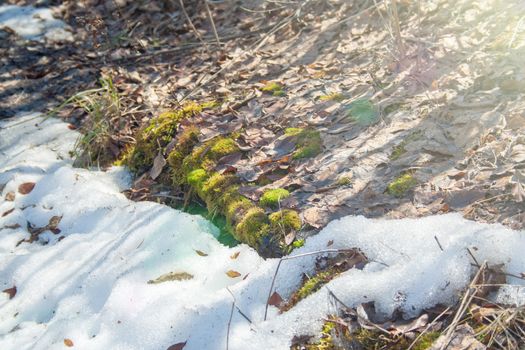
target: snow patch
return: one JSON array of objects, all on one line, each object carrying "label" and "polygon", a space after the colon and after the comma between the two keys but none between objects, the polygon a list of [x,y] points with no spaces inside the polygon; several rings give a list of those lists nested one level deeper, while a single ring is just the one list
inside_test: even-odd
[{"label": "snow patch", "polygon": [[26,39],[35,40],[40,40],[47,39],[51,41],[61,42],[73,40],[71,33],[65,30],[66,26],[64,22],[53,17],[52,10],[48,8],[37,8],[30,6],[2,5],[0,8],[0,27],[8,27]]},{"label": "snow patch", "polygon": [[[323,250],[332,241],[330,248],[360,248],[372,261],[362,270],[349,270],[284,314],[270,305],[268,320],[263,321],[268,290],[277,265],[278,259],[264,260],[245,244],[230,249],[217,242],[218,230],[205,220],[155,203],[129,201],[121,192],[130,182],[129,174],[121,168],[100,172],[74,168],[69,153],[79,135],[60,121],[30,115],[0,122],[0,290],[16,286],[17,294],[11,300],[6,293],[0,293],[0,349],[62,349],[66,338],[72,340],[76,349],[164,349],[173,344],[186,341],[185,350],[225,349],[229,317],[233,299],[228,290],[235,296],[237,306],[251,322],[235,310],[231,320],[229,349],[287,349],[294,334],[319,333],[323,317],[334,311],[328,294],[330,290],[349,307],[375,300],[377,309],[387,315],[398,309],[408,316],[416,315],[422,308],[457,300],[459,293],[468,283],[473,269],[466,248],[471,248],[479,261],[487,260],[491,264],[503,263],[507,272],[519,275],[525,265],[521,247],[525,246],[525,233],[510,230],[498,225],[487,225],[470,222],[454,214],[416,219],[390,220],[374,220],[361,217],[346,217],[332,222],[293,254]],[[286,299],[299,286],[303,273],[314,272],[315,256],[284,261],[276,280],[276,291]],[[17,243],[28,237],[27,221],[37,227],[45,226],[51,216],[62,216],[59,233],[43,232],[36,243]],[[510,303],[524,304],[524,280],[509,278],[511,285],[495,297]],[[169,272],[184,272],[193,275],[193,279],[153,284],[146,282]],[[29,181],[37,184],[27,196],[17,193],[18,185]],[[241,277],[231,278],[226,275],[229,270],[240,271]],[[5,199],[9,192],[15,192],[14,202]],[[240,251],[236,260],[230,257]],[[435,236],[443,247],[441,252]]]}]

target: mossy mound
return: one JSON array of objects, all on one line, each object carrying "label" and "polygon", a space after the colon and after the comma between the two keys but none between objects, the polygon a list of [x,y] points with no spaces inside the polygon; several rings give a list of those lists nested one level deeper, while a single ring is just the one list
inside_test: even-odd
[{"label": "mossy mound", "polygon": [[[282,247],[292,249],[298,245],[287,247],[276,244],[282,241],[287,233],[301,229],[301,221],[296,211],[286,210],[268,215],[262,207],[277,208],[280,201],[289,196],[289,192],[283,189],[271,190],[264,194],[259,206],[239,193],[240,178],[230,173],[220,173],[218,165],[222,158],[242,151],[236,141],[240,134],[221,135],[204,142],[199,141],[200,132],[197,126],[191,124],[191,120],[181,123],[182,119],[189,118],[207,106],[189,103],[180,109],[163,113],[151,121],[137,133],[135,146],[129,149],[122,161],[126,165],[135,173],[142,173],[152,168],[155,157],[160,153],[166,156],[168,166],[158,178],[163,184],[169,184],[186,195],[182,204],[174,204],[186,209],[193,199],[198,203],[204,203],[210,220],[220,218],[224,223],[224,227],[238,241],[246,243],[258,250],[264,242],[267,251],[273,256],[281,255],[285,250],[279,251]],[[294,137],[304,145],[305,129],[300,129]],[[268,244],[278,247],[273,251],[267,249]]]},{"label": "mossy mound", "polygon": [[136,137],[136,142],[134,146],[129,148],[118,163],[128,166],[131,171],[135,173],[141,173],[151,168],[154,159],[159,152],[164,152],[164,148],[171,142],[176,135],[178,126],[181,120],[192,116],[197,113],[201,112],[204,107],[193,102],[189,102],[179,109],[162,113],[156,118],[152,119],[147,126],[140,130]]},{"label": "mossy mound", "polygon": [[400,198],[404,197],[406,193],[417,185],[418,181],[410,174],[407,173],[399,176],[390,183],[387,188],[387,193],[395,197]]},{"label": "mossy mound", "polygon": [[270,214],[269,217],[271,228],[273,232],[280,232],[287,233],[291,231],[296,231],[300,229],[302,225],[302,223],[298,213],[293,210],[286,209]]},{"label": "mossy mound", "polygon": [[297,146],[292,156],[293,159],[299,159],[310,158],[315,156],[322,152],[322,141],[321,136],[319,131],[309,128],[301,129],[303,128],[286,128],[285,131],[285,135],[294,138]]},{"label": "mossy mound", "polygon": [[361,328],[351,332],[348,327],[342,326],[336,323],[337,316],[330,316],[324,323],[316,342],[309,344],[303,344],[292,346],[292,350],[304,349],[311,350],[340,350],[347,349],[341,344],[351,344],[352,348],[358,349],[375,350],[385,349],[394,350],[405,350],[410,347],[414,350],[426,350],[430,348],[435,341],[440,336],[440,332],[430,332],[423,334],[412,346],[413,340],[407,338],[402,335],[385,336],[385,333],[378,330],[372,330]]},{"label": "mossy mound", "polygon": [[262,238],[270,234],[270,225],[268,217],[265,213],[261,208],[253,207],[246,212],[242,219],[237,225],[234,231],[241,241],[245,242],[251,246],[254,247],[258,246],[261,242]]},{"label": "mossy mound", "polygon": [[261,91],[271,94],[274,96],[285,96],[286,94],[284,90],[282,85],[276,82],[267,82],[261,89]]},{"label": "mossy mound", "polygon": [[275,189],[271,189],[264,192],[259,201],[259,202],[262,206],[274,208],[278,207],[280,202],[290,196],[290,192],[285,189],[279,188]]}]

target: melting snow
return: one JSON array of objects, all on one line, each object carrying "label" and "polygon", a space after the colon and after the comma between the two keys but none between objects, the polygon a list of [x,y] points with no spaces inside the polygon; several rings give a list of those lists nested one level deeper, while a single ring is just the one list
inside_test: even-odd
[{"label": "melting snow", "polygon": [[51,8],[37,8],[30,6],[2,5],[0,8],[0,27],[7,27],[13,30],[19,35],[27,39],[36,40],[40,40],[46,38],[52,41],[72,41],[72,34],[66,31],[64,22],[53,17]]},{"label": "melting snow", "polygon": [[[328,241],[333,240],[332,248],[358,247],[373,261],[362,270],[349,270],[284,314],[278,314],[276,307],[270,306],[268,321],[263,322],[266,297],[278,260],[263,260],[250,248],[244,245],[228,248],[217,242],[218,230],[202,218],[186,214],[156,203],[130,201],[120,192],[130,183],[129,173],[119,168],[104,172],[73,168],[69,153],[78,134],[59,121],[30,115],[0,122],[0,290],[16,286],[17,294],[10,300],[7,293],[0,293],[0,349],[63,349],[65,339],[72,340],[76,349],[165,349],[172,344],[187,341],[184,350],[225,349],[228,323],[233,300],[227,288],[234,294],[239,309],[251,320],[251,324],[237,311],[233,312],[228,349],[287,349],[293,335],[318,332],[324,316],[333,311],[328,295],[328,288],[349,307],[373,300],[380,311],[389,314],[398,308],[408,316],[416,315],[421,308],[436,304],[453,302],[469,280],[472,269],[466,247],[472,248],[479,260],[505,264],[505,270],[518,275],[525,270],[524,232],[512,231],[501,226],[473,223],[453,214],[419,219],[373,220],[360,217],[347,217],[333,222],[292,254],[299,254],[326,248]],[[288,297],[299,284],[303,272],[313,272],[315,256],[284,261],[275,284],[282,297]],[[63,216],[57,234],[48,231],[41,234],[38,242],[16,244],[29,236],[26,223],[44,227],[52,216]],[[515,287],[509,287],[497,297],[510,303],[522,304],[525,300],[522,279],[508,279]],[[185,272],[193,275],[194,279],[153,284],[146,282],[169,272]],[[18,186],[26,182],[36,182],[35,189],[25,196],[17,192]],[[229,270],[240,271],[241,277],[231,278],[225,274]],[[5,199],[9,191],[16,194],[13,202]],[[438,238],[444,250],[440,250],[434,237]],[[240,251],[237,260],[230,257]],[[202,257],[196,250],[209,254]]]}]

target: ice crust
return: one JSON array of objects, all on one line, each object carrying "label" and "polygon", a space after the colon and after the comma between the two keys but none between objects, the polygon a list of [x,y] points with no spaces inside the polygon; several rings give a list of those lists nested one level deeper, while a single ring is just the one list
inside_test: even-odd
[{"label": "ice crust", "polygon": [[51,8],[37,8],[30,6],[0,5],[0,27],[8,27],[26,39],[37,40],[47,39],[53,41],[72,41],[72,35],[65,30],[66,26],[64,22],[53,17]]},{"label": "ice crust", "polygon": [[[11,301],[6,293],[0,293],[0,349],[63,349],[65,338],[73,340],[75,349],[164,349],[173,344],[186,341],[185,350],[225,349],[228,322],[233,299],[226,287],[234,294],[238,308],[251,320],[251,324],[235,310],[230,326],[229,349],[287,349],[294,334],[319,333],[323,317],[334,310],[328,294],[329,290],[350,307],[363,302],[375,301],[377,309],[387,315],[398,309],[408,317],[417,314],[422,308],[455,301],[463,288],[468,284],[473,268],[466,247],[471,248],[479,261],[487,260],[490,264],[505,263],[505,271],[519,275],[525,268],[525,232],[512,231],[499,225],[486,225],[468,221],[455,214],[404,220],[374,220],[361,217],[346,217],[332,222],[292,255],[326,249],[329,241],[334,241],[330,248],[360,248],[372,261],[362,270],[349,270],[284,314],[270,305],[268,320],[263,321],[266,298],[278,259],[264,260],[245,244],[229,249],[214,239],[218,230],[205,220],[155,203],[129,201],[121,192],[131,180],[129,174],[120,167],[104,172],[73,168],[69,153],[78,135],[60,121],[28,115],[0,123],[0,188],[4,185],[0,198],[0,290],[16,286],[17,294]],[[283,261],[276,283],[277,292],[285,299],[299,286],[303,273],[313,273],[315,256]],[[38,227],[45,226],[53,215],[62,215],[59,234],[43,232],[39,242],[15,244],[29,235],[26,229],[28,222]],[[510,303],[523,304],[525,287],[521,279],[508,279],[511,285],[495,297]],[[168,272],[187,272],[195,277],[190,280],[150,284],[146,282]],[[16,194],[14,202],[5,201],[6,194],[29,180],[37,184],[29,195]],[[231,278],[226,275],[227,270],[240,271],[241,277]],[[4,228],[14,224],[22,225],[17,229]],[[209,255],[200,257],[196,249]],[[230,257],[240,251],[237,260]],[[1,216],[14,207],[13,213]],[[438,247],[436,236],[445,251]]]}]

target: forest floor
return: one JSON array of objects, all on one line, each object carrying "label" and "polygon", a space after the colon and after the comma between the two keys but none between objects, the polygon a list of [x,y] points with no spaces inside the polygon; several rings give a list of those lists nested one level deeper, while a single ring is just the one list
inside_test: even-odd
[{"label": "forest floor", "polygon": [[[389,218],[417,217],[454,212],[479,222],[498,222],[517,230],[525,226],[525,68],[522,62],[525,51],[524,5],[519,2],[462,0],[458,1],[398,2],[395,7],[384,1],[311,0],[285,3],[257,0],[209,4],[209,13],[203,2],[187,1],[183,9],[177,1],[146,2],[119,0],[54,1],[8,0],[7,4],[48,6],[67,24],[65,35],[27,39],[8,26],[0,29],[0,118],[9,118],[22,112],[46,111],[66,121],[86,135],[97,136],[79,147],[80,165],[108,167],[114,160],[123,160],[145,131],[165,111],[181,110],[189,101],[214,106],[193,114],[180,125],[198,128],[198,145],[208,145],[211,140],[235,137],[235,151],[215,160],[211,166],[218,175],[235,176],[237,192],[257,205],[270,189],[285,190],[277,209],[298,212],[302,224],[281,236],[280,246],[291,246],[323,228],[331,221],[349,215]],[[193,193],[184,186],[174,186],[166,181],[170,153],[177,138],[153,141],[157,154],[135,168],[136,181],[127,196],[134,201],[153,200],[180,207],[187,204]],[[99,134],[97,116],[105,118],[105,130]],[[264,208],[264,214],[270,214],[276,208]]]},{"label": "forest floor", "polygon": [[[196,31],[192,30],[179,6],[168,1],[145,4],[95,0],[63,3],[54,10],[71,28],[72,42],[25,41],[8,29],[2,30],[1,113],[5,118],[23,110],[50,110],[78,92],[100,87],[99,78],[110,79],[119,95],[122,112],[107,150],[116,159],[141,127],[164,110],[176,108],[185,100],[220,101],[221,107],[194,119],[201,132],[200,141],[237,132],[243,156],[231,157],[223,165],[251,186],[243,193],[256,201],[267,188],[286,188],[292,194],[280,205],[298,210],[307,226],[319,229],[332,219],[353,213],[372,217],[413,217],[459,210],[465,217],[485,222],[498,222],[520,229],[525,224],[523,195],[525,102],[519,98],[525,91],[521,60],[525,46],[525,29],[519,14],[523,5],[511,2],[491,1],[483,5],[470,1],[437,1],[419,5],[399,2],[397,23],[381,2],[309,1],[284,5],[261,1],[246,1],[242,5],[213,4],[212,15],[222,45],[217,45],[205,7],[191,2],[186,10]],[[299,145],[284,133],[290,127],[311,129],[321,139],[321,147],[308,157],[293,157]],[[89,124],[89,115],[73,103],[60,110],[59,116],[79,127]],[[9,1],[18,4],[31,4],[31,1]],[[151,182],[147,183],[148,191],[155,191]]]}]

